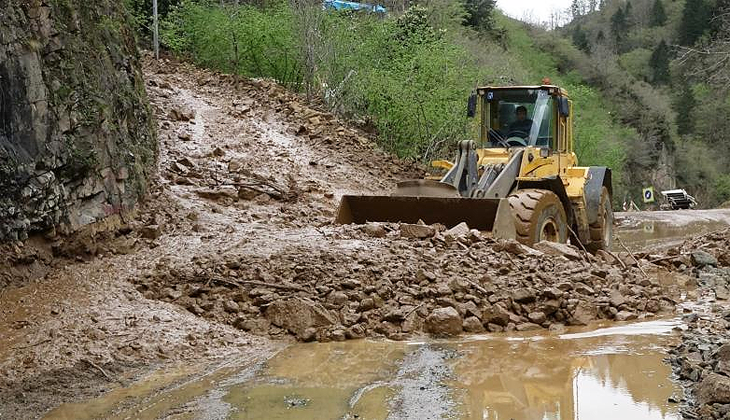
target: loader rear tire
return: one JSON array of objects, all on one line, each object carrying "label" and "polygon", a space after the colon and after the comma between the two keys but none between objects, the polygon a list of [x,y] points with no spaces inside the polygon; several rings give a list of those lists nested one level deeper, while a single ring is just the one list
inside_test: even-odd
[{"label": "loader rear tire", "polygon": [[613,221],[614,221],[610,195],[605,185],[602,189],[597,220],[589,226],[590,236],[590,242],[587,246],[587,250],[594,253],[599,250],[607,250],[611,248],[613,236]]},{"label": "loader rear tire", "polygon": [[517,240],[521,243],[529,246],[544,240],[563,243],[567,241],[568,232],[565,211],[562,203],[556,194],[549,190],[533,189],[526,189],[515,192],[508,197],[515,223]]}]

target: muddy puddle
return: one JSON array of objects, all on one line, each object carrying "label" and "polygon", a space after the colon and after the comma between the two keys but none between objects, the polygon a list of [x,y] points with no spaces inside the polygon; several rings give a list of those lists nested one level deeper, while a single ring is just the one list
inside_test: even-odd
[{"label": "muddy puddle", "polygon": [[[713,232],[730,226],[730,210],[684,210],[682,211],[642,212],[628,213],[617,213],[615,235],[629,248],[633,251],[638,251],[650,249],[660,249],[679,245],[688,238]],[[614,251],[624,251],[619,242],[614,241]]]},{"label": "muddy puddle", "polygon": [[551,333],[473,336],[459,340],[411,342],[361,341],[292,345],[257,367],[236,370],[232,363],[201,378],[175,383],[179,371],[159,372],[131,387],[115,391],[100,399],[86,403],[62,406],[47,415],[47,419],[117,418],[256,419],[528,419],[680,419],[678,404],[668,402],[681,399],[681,390],[670,381],[670,368],[663,363],[667,348],[678,339],[675,330],[682,325],[676,320],[659,320],[618,326],[572,329],[562,333]]}]

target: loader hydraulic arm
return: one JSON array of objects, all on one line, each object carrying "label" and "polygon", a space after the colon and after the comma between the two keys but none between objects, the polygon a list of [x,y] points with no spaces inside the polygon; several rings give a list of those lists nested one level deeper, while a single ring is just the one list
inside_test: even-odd
[{"label": "loader hydraulic arm", "polygon": [[505,198],[510,192],[519,173],[524,151],[520,149],[515,151],[507,163],[485,165],[481,178],[479,174],[478,155],[476,151],[476,142],[470,141],[460,141],[455,163],[440,182],[454,187],[462,197],[483,198]]}]

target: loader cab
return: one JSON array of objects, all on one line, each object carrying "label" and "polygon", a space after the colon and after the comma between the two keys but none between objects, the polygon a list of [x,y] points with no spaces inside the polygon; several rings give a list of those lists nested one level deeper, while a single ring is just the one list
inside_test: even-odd
[{"label": "loader cab", "polygon": [[[479,140],[480,148],[505,148],[534,146],[564,153],[572,153],[572,117],[570,113],[571,104],[563,90],[555,86],[512,87],[499,88],[487,87],[478,89],[475,99],[474,115],[477,119],[480,127]],[[519,115],[527,111],[524,119]]]}]

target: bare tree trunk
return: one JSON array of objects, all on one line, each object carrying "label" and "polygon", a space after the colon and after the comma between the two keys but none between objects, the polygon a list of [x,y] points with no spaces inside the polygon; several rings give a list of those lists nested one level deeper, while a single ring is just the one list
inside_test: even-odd
[{"label": "bare tree trunk", "polygon": [[159,28],[158,9],[158,5],[157,0],[153,0],[153,43],[155,58],[159,60]]}]

